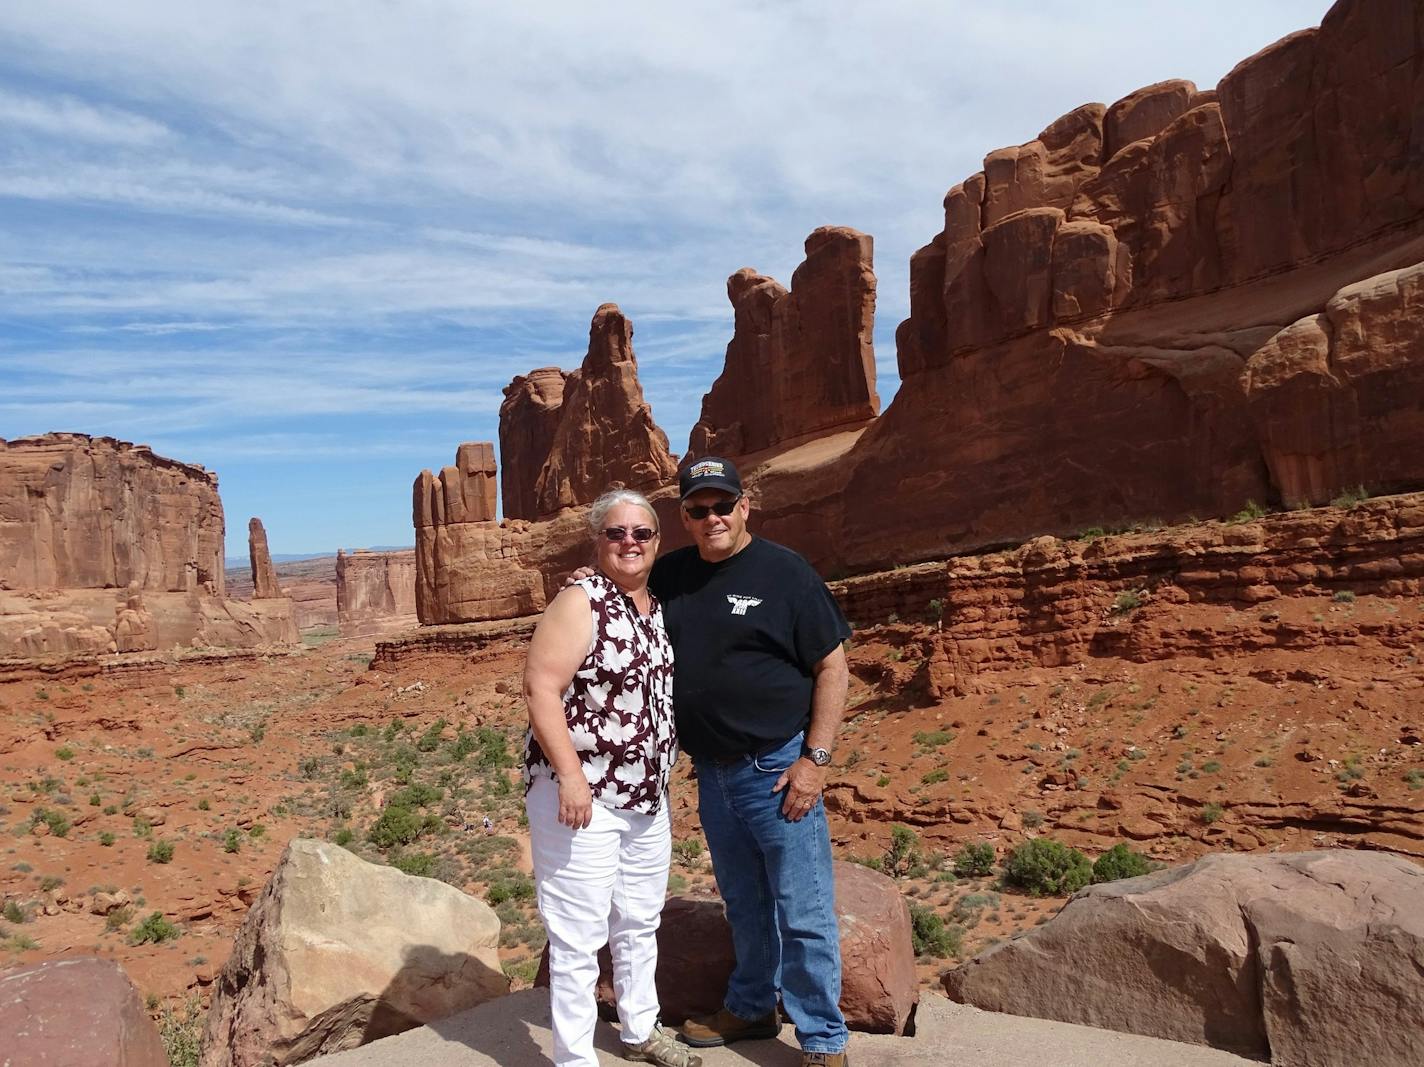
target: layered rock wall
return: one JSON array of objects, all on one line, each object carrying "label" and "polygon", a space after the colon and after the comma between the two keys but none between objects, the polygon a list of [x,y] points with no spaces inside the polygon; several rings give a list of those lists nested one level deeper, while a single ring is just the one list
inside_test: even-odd
[{"label": "layered rock wall", "polygon": [[176,592],[207,590],[222,596],[224,584],[223,559],[224,522],[216,475],[200,467],[157,456],[147,447],[107,438],[65,433],[0,442],[0,587],[13,590],[68,588],[125,588],[132,583],[144,590]]},{"label": "layered rock wall", "polygon": [[[1418,597],[1424,588],[1424,494],[1405,494],[1352,505],[1271,515],[1234,523],[1211,522],[1164,531],[1147,531],[1065,541],[1043,536],[1012,551],[965,557],[831,583],[846,616],[862,627],[896,620],[936,622],[937,634],[924,656],[931,686],[940,693],[966,687],[977,673],[1032,664],[1060,666],[1109,657],[1145,662],[1184,656],[1212,657],[1226,648],[1241,652],[1281,649],[1305,652],[1330,644],[1377,643],[1406,650],[1424,637],[1424,629],[1408,615],[1346,625],[1314,614],[1283,616],[1283,607],[1297,597],[1351,602],[1357,596]],[[1236,609],[1207,626],[1198,618],[1182,618],[1181,607],[1198,603]]]},{"label": "layered rock wall", "polygon": [[223,519],[215,473],[156,455],[145,446],[79,434],[53,434],[0,443],[0,659],[54,658],[162,650],[177,647],[248,647],[297,641],[292,601],[279,598],[244,604],[224,598]]},{"label": "layered rock wall", "polygon": [[826,570],[860,571],[1091,527],[1234,513],[1248,501],[1319,502],[1361,482],[1380,493],[1424,486],[1420,457],[1418,266],[1424,259],[1424,184],[1418,115],[1424,112],[1424,10],[1410,0],[1340,0],[1317,28],[1298,32],[1244,61],[1210,91],[1179,80],[1148,86],[1107,107],[1090,103],[1067,113],[1025,144],[988,153],[982,170],[948,190],[941,233],[911,258],[911,315],[896,332],[902,387],[886,412],[850,448],[832,457],[814,495],[797,488],[807,469],[763,472],[761,530],[804,549]]},{"label": "layered rock wall", "polygon": [[455,466],[444,468],[439,476],[423,470],[413,486],[413,522],[416,533],[414,599],[418,620],[425,625],[513,617],[540,612],[544,605],[544,584],[538,572],[521,566],[515,546],[516,530],[496,521],[495,461],[491,442],[477,442],[460,445]]},{"label": "layered rock wall", "polygon": [[499,441],[503,514],[506,519],[536,519],[538,515],[535,490],[540,474],[550,455],[559,423],[567,375],[556,367],[544,367],[516,377],[505,389],[499,415]]},{"label": "layered rock wall", "polygon": [[543,518],[567,508],[589,503],[615,482],[634,489],[651,490],[670,482],[677,469],[665,434],[654,422],[637,377],[637,364],[632,345],[633,326],[614,303],[600,305],[591,322],[588,352],[580,368],[568,376],[548,456],[534,486],[535,510]]},{"label": "layered rock wall", "polygon": [[690,435],[689,456],[713,454],[741,457],[813,436],[862,427],[879,413],[879,400],[875,390],[873,335],[876,286],[871,237],[848,228],[826,227],[815,230],[805,241],[806,258],[793,274],[791,290],[747,267],[729,277],[726,290],[735,312],[735,333],[727,348],[724,369],[703,401],[701,416]]},{"label": "layered rock wall", "polygon": [[382,635],[417,625],[416,594],[416,551],[377,552],[358,550],[350,553],[339,550],[336,561],[336,586],[339,626],[343,637]]}]

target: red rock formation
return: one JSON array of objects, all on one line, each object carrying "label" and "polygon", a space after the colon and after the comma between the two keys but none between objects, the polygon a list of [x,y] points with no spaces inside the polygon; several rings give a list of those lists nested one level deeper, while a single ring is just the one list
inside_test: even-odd
[{"label": "red rock formation", "polygon": [[911,259],[911,315],[896,332],[902,387],[885,413],[855,442],[817,459],[754,470],[758,529],[804,550],[827,570],[861,570],[1090,527],[1233,513],[1248,500],[1323,501],[1362,481],[1388,491],[1424,485],[1418,406],[1423,349],[1414,266],[1424,260],[1424,183],[1417,116],[1424,111],[1424,10],[1411,0],[1340,0],[1316,29],[1299,32],[1242,62],[1210,93],[1179,81],[1151,85],[1106,108],[1085,104],[1024,145],[989,153],[982,170],[948,191],[943,230]]},{"label": "red rock formation", "polygon": [[689,454],[743,456],[812,436],[862,427],[878,413],[873,346],[875,291],[872,238],[849,228],[821,227],[805,240],[806,260],[794,271],[790,293],[774,280],[745,267],[728,278],[727,291],[735,311],[735,333],[727,348],[724,370],[703,400],[701,417],[690,435]]},{"label": "red rock formation", "polygon": [[538,517],[535,489],[540,474],[550,455],[558,425],[567,375],[556,367],[544,367],[514,378],[504,391],[504,399],[499,412],[499,447],[502,466],[501,483],[503,514],[506,519],[534,519]]},{"label": "red rock formation", "polygon": [[146,446],[80,434],[52,434],[0,443],[0,586],[13,589],[60,588],[124,588],[132,582],[144,590],[187,591],[208,588],[222,596],[224,523],[216,475],[202,468],[156,455]]},{"label": "red rock formation", "polygon": [[590,503],[613,483],[620,483],[630,488],[650,490],[670,482],[677,470],[664,432],[654,423],[649,405],[643,399],[632,342],[633,326],[614,303],[599,306],[591,322],[588,352],[579,370],[567,377],[558,422],[548,456],[535,485],[535,508],[540,516],[548,516],[564,508]]},{"label": "red rock formation", "polygon": [[224,521],[215,473],[153,454],[147,447],[79,434],[54,434],[0,443],[0,657],[55,657],[200,646],[250,646],[296,642],[297,634],[290,601],[270,600],[247,605],[224,599],[223,544]]},{"label": "red rock formation", "polygon": [[254,599],[278,598],[284,595],[279,585],[268,547],[267,537],[261,519],[254,517],[249,520],[249,553]]},{"label": "red rock formation", "polygon": [[116,961],[89,957],[70,957],[9,969],[0,975],[0,1034],[4,1035],[6,1063],[23,1064],[84,1065],[88,1067],[166,1067],[170,1062],[156,1026],[146,1013],[138,991]]},{"label": "red rock formation", "polygon": [[348,554],[339,550],[336,560],[336,580],[339,627],[343,636],[367,636],[385,634],[417,625],[416,598],[416,555],[415,551],[375,552],[358,550]]},{"label": "red rock formation", "polygon": [[413,519],[416,535],[415,564],[415,606],[419,621],[424,624],[447,623],[514,617],[540,612],[545,604],[543,580],[537,570],[523,568],[514,547],[515,532],[495,521],[495,467],[491,442],[461,444],[455,467],[446,467],[438,478],[427,469],[418,476],[413,486]]}]

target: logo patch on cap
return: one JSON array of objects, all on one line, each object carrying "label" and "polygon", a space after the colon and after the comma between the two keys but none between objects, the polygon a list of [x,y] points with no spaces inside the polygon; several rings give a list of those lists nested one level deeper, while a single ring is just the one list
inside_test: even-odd
[{"label": "logo patch on cap", "polygon": [[688,471],[688,477],[693,479],[710,476],[725,477],[725,471],[724,464],[719,461],[711,460],[703,460],[694,464]]}]

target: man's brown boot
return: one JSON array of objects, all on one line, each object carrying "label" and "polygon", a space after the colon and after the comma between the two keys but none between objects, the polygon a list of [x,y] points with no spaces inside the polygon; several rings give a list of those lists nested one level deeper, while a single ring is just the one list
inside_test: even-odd
[{"label": "man's brown boot", "polygon": [[849,1067],[849,1062],[847,1054],[843,1052],[834,1053],[820,1052],[803,1052],[801,1061],[802,1067]]},{"label": "man's brown boot", "polygon": [[740,1040],[776,1038],[779,1033],[781,1024],[776,1008],[767,1015],[755,1020],[744,1020],[723,1007],[711,1015],[688,1019],[681,1027],[681,1040],[691,1046],[700,1048],[726,1045]]}]

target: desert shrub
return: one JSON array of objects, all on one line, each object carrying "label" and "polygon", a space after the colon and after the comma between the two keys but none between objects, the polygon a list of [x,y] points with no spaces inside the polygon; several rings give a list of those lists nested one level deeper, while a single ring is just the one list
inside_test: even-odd
[{"label": "desert shrub", "polygon": [[674,843],[672,847],[673,855],[682,866],[689,867],[697,865],[703,852],[702,842],[696,838],[689,838]]},{"label": "desert shrub", "polygon": [[953,741],[956,735],[952,731],[944,729],[937,729],[933,731],[924,731],[916,732],[913,736],[914,743],[923,748],[931,750],[938,748]]},{"label": "desert shrub", "polygon": [[490,879],[486,902],[496,907],[507,902],[531,900],[534,896],[534,883],[528,876],[517,870],[505,869],[494,872]]},{"label": "desert shrub", "polygon": [[1092,864],[1083,853],[1050,838],[1035,838],[1014,849],[1004,864],[1004,883],[1022,888],[1034,895],[1068,895],[1091,883],[1093,874]]},{"label": "desert shrub", "polygon": [[388,802],[392,806],[413,808],[418,807],[425,807],[440,801],[444,795],[443,790],[424,783],[417,783],[405,787],[392,794]]},{"label": "desert shrub", "polygon": [[1267,509],[1253,500],[1248,500],[1245,506],[1231,518],[1230,522],[1238,524],[1253,521],[1261,518],[1268,514]]},{"label": "desert shrub", "polygon": [[960,877],[982,877],[992,874],[995,857],[995,851],[993,845],[986,842],[978,842],[965,845],[954,857],[954,873]]},{"label": "desert shrub", "polygon": [[225,832],[223,839],[223,850],[227,853],[238,853],[241,847],[242,835],[238,829],[231,828]]},{"label": "desert shrub", "polygon": [[32,822],[43,822],[49,829],[53,836],[61,838],[66,837],[72,825],[62,811],[41,807],[35,811]]},{"label": "desert shrub", "polygon": [[46,875],[41,878],[40,885],[41,892],[49,892],[58,888],[64,884],[64,879],[56,875]]},{"label": "desert shrub", "polygon": [[1035,829],[1043,824],[1044,818],[1043,814],[1035,810],[1030,809],[1024,811],[1021,816],[1022,824],[1026,829]]},{"label": "desert shrub", "polygon": [[98,836],[98,840],[102,847],[110,847],[114,844],[116,839],[114,834],[109,831],[101,831]]},{"label": "desert shrub", "polygon": [[1346,490],[1331,500],[1331,505],[1337,507],[1354,507],[1370,498],[1370,494],[1362,484],[1352,489]]},{"label": "desert shrub", "polygon": [[172,1067],[198,1067],[204,1020],[198,1000],[194,997],[184,1007],[181,1013],[173,1009],[171,1005],[165,1006],[159,1021],[159,1034]]},{"label": "desert shrub", "polygon": [[422,819],[420,815],[409,808],[392,805],[387,805],[366,836],[370,842],[383,849],[413,842],[422,834]]},{"label": "desert shrub", "polygon": [[1126,614],[1141,607],[1144,602],[1144,595],[1142,591],[1136,590],[1124,590],[1118,594],[1113,603],[1111,611],[1116,615]]},{"label": "desert shrub", "polygon": [[159,840],[151,843],[147,852],[147,858],[150,863],[165,864],[171,862],[174,854],[174,846],[172,842]]},{"label": "desert shrub", "polygon": [[63,761],[71,761],[75,756],[75,751],[65,744],[55,751],[55,757]]},{"label": "desert shrub", "polygon": [[439,747],[444,729],[448,724],[447,720],[442,717],[434,722],[417,740],[416,747],[420,752],[433,752]]},{"label": "desert shrub", "polygon": [[160,943],[180,937],[180,930],[159,911],[154,911],[130,931],[128,941],[132,946],[146,943]]},{"label": "desert shrub", "polygon": [[133,918],[134,914],[133,908],[126,905],[109,912],[105,917],[105,931],[116,932],[126,927]]},{"label": "desert shrub", "polygon": [[1220,820],[1224,813],[1223,807],[1218,803],[1213,802],[1204,805],[1199,814],[1200,820],[1205,824],[1210,825]]},{"label": "desert shrub", "polygon": [[350,828],[345,827],[341,827],[332,835],[332,842],[338,846],[345,847],[349,845],[353,840],[355,835]]},{"label": "desert shrub", "polygon": [[921,904],[911,904],[912,942],[916,956],[928,956],[936,958],[957,957],[962,950],[963,932],[959,927],[947,924],[933,909]]},{"label": "desert shrub", "polygon": [[424,877],[433,877],[436,869],[436,857],[428,853],[409,853],[396,856],[391,861],[392,866],[408,875]]},{"label": "desert shrub", "polygon": [[884,854],[882,870],[893,877],[921,877],[925,872],[927,866],[918,835],[907,826],[896,824],[891,827],[891,844]]},{"label": "desert shrub", "polygon": [[1333,601],[1337,603],[1353,603],[1356,599],[1356,594],[1350,590],[1337,590],[1333,595]]},{"label": "desert shrub", "polygon": [[7,900],[0,911],[0,915],[7,921],[16,924],[21,924],[29,920],[29,915],[16,900]]},{"label": "desert shrub", "polygon": [[948,770],[944,768],[938,768],[923,775],[921,781],[923,785],[931,785],[946,781],[949,776]]},{"label": "desert shrub", "polygon": [[1135,877],[1149,873],[1154,869],[1152,862],[1143,855],[1131,849],[1124,843],[1119,843],[1098,857],[1092,867],[1092,882],[1097,883],[1106,882]]}]

